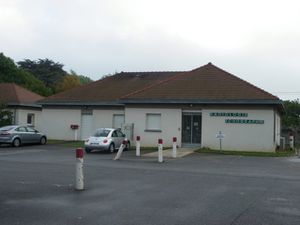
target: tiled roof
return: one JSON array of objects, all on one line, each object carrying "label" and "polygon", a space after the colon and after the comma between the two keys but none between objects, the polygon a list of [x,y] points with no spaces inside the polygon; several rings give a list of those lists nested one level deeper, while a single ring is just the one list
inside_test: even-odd
[{"label": "tiled roof", "polygon": [[102,102],[106,103],[118,101],[122,96],[126,95],[131,92],[136,91],[159,81],[164,80],[182,72],[122,72],[115,75],[107,77],[103,79],[93,82],[89,84],[77,87],[57,94],[44,99],[41,102],[41,104],[59,104],[68,103],[72,104],[77,103],[82,104]]},{"label": "tiled roof", "polygon": [[183,100],[194,100],[213,101],[221,100],[224,101],[239,101],[243,100],[248,101],[256,100],[263,101],[278,101],[279,98],[223,70],[210,63],[188,72],[185,72],[166,79],[154,85],[150,85],[140,90],[128,94],[122,97],[123,102],[129,101],[130,102],[135,102],[132,100],[150,102],[154,100],[178,100],[179,102]]},{"label": "tiled roof", "polygon": [[34,103],[39,100],[45,98],[24,88],[20,86],[13,83],[0,83],[0,102],[3,102],[7,104],[21,104]]},{"label": "tiled roof", "polygon": [[115,105],[127,103],[212,103],[221,102],[228,103],[232,102],[239,103],[254,103],[281,104],[280,99],[265,91],[209,63],[192,71],[182,72],[122,72],[83,86],[77,87],[67,91],[51,96],[39,102],[43,105],[94,105]]}]

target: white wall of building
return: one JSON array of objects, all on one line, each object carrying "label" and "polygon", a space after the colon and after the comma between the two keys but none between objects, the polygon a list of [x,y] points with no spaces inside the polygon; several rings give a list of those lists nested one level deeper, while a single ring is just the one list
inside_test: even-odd
[{"label": "white wall of building", "polygon": [[124,114],[124,110],[112,110],[106,109],[108,110],[102,110],[96,109],[94,110],[93,110],[94,128],[93,130],[95,130],[98,128],[109,128],[113,127],[113,115],[115,114],[117,115]]},{"label": "white wall of building", "polygon": [[[125,123],[134,123],[134,137],[139,136],[141,137],[141,147],[152,147],[157,146],[158,138],[162,138],[164,142],[164,146],[172,146],[172,137],[177,137],[178,143],[181,143],[181,127],[182,113],[181,109],[153,108],[131,108],[125,107]],[[161,114],[161,132],[154,132],[146,131],[146,122],[147,114]]]},{"label": "white wall of building", "polygon": [[43,108],[42,113],[42,121],[43,125],[41,130],[47,135],[48,139],[69,140],[74,140],[75,136],[75,131],[70,128],[71,123],[72,124],[76,124],[80,126],[81,118],[81,110],[79,109],[56,109]]},{"label": "white wall of building", "polygon": [[[208,147],[212,149],[219,149],[219,139],[216,138],[216,133],[220,131],[226,135],[222,142],[222,149],[227,150],[259,151],[275,151],[274,124],[274,109],[260,109],[256,110],[252,109],[231,109],[227,110],[223,108],[219,109],[202,109],[202,147]],[[253,124],[225,123],[225,119],[243,119],[264,120],[264,124]],[[248,117],[234,117],[214,116],[210,116],[210,112],[239,113],[248,113]],[[280,124],[280,117],[277,113],[276,120]],[[280,125],[277,128],[277,133],[280,137]]]},{"label": "white wall of building", "polygon": [[[43,127],[42,131],[48,136],[48,139],[69,140],[75,140],[75,131],[70,128],[70,125],[73,124],[79,125],[79,130],[78,128],[77,135],[78,139],[83,139],[81,138],[82,120],[81,109],[56,109],[44,108],[42,112],[42,117]],[[97,128],[109,127],[107,128],[113,127],[113,114],[124,114],[124,110],[94,109],[92,112],[91,135],[92,135]]]},{"label": "white wall of building", "polygon": [[13,123],[20,125],[27,125],[27,118],[28,114],[32,114],[34,119],[33,120],[33,127],[37,129],[37,130],[41,130],[42,126],[42,112],[41,110],[27,109],[14,109],[16,110],[11,110],[15,115],[14,114],[15,122]]},{"label": "white wall of building", "polygon": [[279,113],[275,111],[274,113],[275,115],[275,141],[277,146],[280,146],[281,129],[281,118]]}]

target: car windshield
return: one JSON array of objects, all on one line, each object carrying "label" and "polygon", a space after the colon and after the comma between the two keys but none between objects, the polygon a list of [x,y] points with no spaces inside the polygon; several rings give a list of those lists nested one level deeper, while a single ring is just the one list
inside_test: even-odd
[{"label": "car windshield", "polygon": [[2,127],[1,126],[0,131],[9,131],[13,129],[14,128],[16,127],[12,126],[4,126],[6,127]]},{"label": "car windshield", "polygon": [[94,135],[96,137],[107,137],[110,132],[110,130],[104,129],[99,129],[99,131],[98,129]]}]

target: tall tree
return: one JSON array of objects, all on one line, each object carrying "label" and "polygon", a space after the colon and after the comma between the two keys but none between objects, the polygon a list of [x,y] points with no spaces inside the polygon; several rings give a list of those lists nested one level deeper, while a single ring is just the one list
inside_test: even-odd
[{"label": "tall tree", "polygon": [[6,105],[5,104],[0,102],[0,127],[8,125],[11,125],[12,123],[12,112],[6,109]]},{"label": "tall tree", "polygon": [[48,95],[52,94],[52,91],[44,85],[44,83],[35,77],[31,74],[27,72],[22,69],[17,67],[13,60],[8,57],[7,57],[2,53],[0,53],[0,82],[12,82],[20,85],[32,91],[44,96],[48,96]]},{"label": "tall tree", "polygon": [[66,77],[65,75],[63,82],[62,82],[57,86],[57,90],[60,91],[64,91],[72,88],[78,86],[82,85],[81,84],[79,79],[78,76],[74,75],[67,75]]},{"label": "tall tree", "polygon": [[284,101],[285,113],[283,117],[283,126],[292,130],[296,133],[296,131],[300,129],[300,106],[299,99],[291,101]]},{"label": "tall tree", "polygon": [[78,77],[80,81],[80,84],[85,84],[93,82],[93,80],[86,76],[82,75],[78,75],[74,70],[70,70],[70,75],[74,75]]},{"label": "tall tree", "polygon": [[63,64],[56,62],[46,58],[47,59],[39,59],[35,61],[29,60],[31,59],[26,59],[17,63],[19,67],[32,74],[37,78],[42,81],[43,81],[46,86],[52,89],[53,92],[57,92],[56,88],[58,84],[62,82],[64,78],[67,74],[63,69]]}]

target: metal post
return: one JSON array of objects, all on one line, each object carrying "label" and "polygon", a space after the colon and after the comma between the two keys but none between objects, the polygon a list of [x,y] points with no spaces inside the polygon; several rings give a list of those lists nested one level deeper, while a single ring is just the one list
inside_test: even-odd
[{"label": "metal post", "polygon": [[83,166],[83,150],[82,148],[78,148],[77,150],[76,148],[76,166],[75,189],[78,190],[84,190],[84,183]]},{"label": "metal post", "polygon": [[220,146],[220,151],[222,151],[222,138],[219,138]]},{"label": "metal post", "polygon": [[162,163],[163,161],[163,140],[162,139],[158,139],[158,162]]}]

